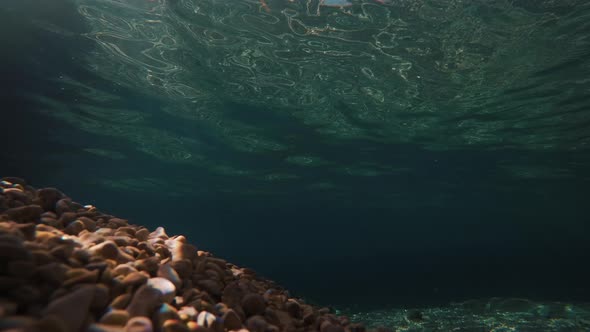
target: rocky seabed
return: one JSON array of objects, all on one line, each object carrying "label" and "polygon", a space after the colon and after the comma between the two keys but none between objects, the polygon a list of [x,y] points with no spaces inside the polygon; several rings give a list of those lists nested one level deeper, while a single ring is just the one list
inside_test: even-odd
[{"label": "rocky seabed", "polygon": [[365,332],[363,324],[351,323],[347,317],[334,315],[329,308],[318,308],[305,303],[303,299],[290,297],[289,292],[272,281],[260,277],[251,269],[239,267],[194,246],[183,235],[169,236],[161,226],[152,231],[144,227],[131,224],[126,220],[102,212],[93,206],[78,204],[56,188],[35,189],[20,178],[7,177],[0,179],[0,331],[76,332],[80,331],[103,332],[185,332],[189,331],[212,332],[270,332],[281,331],[304,332]]}]

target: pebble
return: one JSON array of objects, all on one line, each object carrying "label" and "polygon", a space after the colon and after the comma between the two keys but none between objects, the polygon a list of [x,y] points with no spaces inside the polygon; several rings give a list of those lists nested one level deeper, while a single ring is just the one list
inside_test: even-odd
[{"label": "pebble", "polygon": [[113,277],[122,276],[126,276],[131,273],[136,272],[137,272],[137,269],[132,266],[128,264],[119,264],[119,265],[115,267],[112,271],[112,275]]},{"label": "pebble", "polygon": [[51,302],[43,312],[43,316],[54,315],[63,321],[69,331],[77,331],[81,330],[88,314],[89,309],[93,299],[95,291],[93,287],[91,286],[84,285],[61,297]]},{"label": "pebble", "polygon": [[150,319],[147,317],[139,316],[141,317],[134,317],[130,319],[127,323],[125,327],[125,332],[153,332],[153,325]]},{"label": "pebble", "polygon": [[248,294],[242,299],[241,304],[244,311],[248,316],[260,315],[264,314],[266,307],[264,297],[258,294],[252,293]]},{"label": "pebble", "polygon": [[78,220],[75,220],[67,225],[64,230],[65,233],[71,235],[77,235],[82,231],[85,229],[85,225],[82,221]]},{"label": "pebble", "polygon": [[114,309],[125,309],[129,304],[132,298],[132,294],[127,293],[116,296],[110,304],[110,307]]},{"label": "pebble", "polygon": [[289,301],[285,304],[285,308],[290,315],[295,318],[301,318],[302,312],[300,305],[297,302],[293,301]]},{"label": "pebble", "polygon": [[197,281],[197,285],[201,287],[202,289],[206,291],[211,295],[218,297],[222,296],[223,289],[223,285],[215,280],[206,279],[204,280],[199,280]]},{"label": "pebble", "polygon": [[9,219],[19,223],[23,223],[32,222],[37,223],[40,219],[41,214],[45,211],[38,205],[26,205],[23,206],[12,208],[2,212],[7,215]]},{"label": "pebble", "polygon": [[216,316],[213,314],[206,311],[203,311],[198,314],[197,319],[197,324],[200,326],[206,327],[210,327],[216,320]]},{"label": "pebble", "polygon": [[242,323],[239,317],[235,311],[231,309],[229,309],[224,313],[222,317],[223,319],[225,329],[230,330],[237,330],[241,328],[242,327]]},{"label": "pebble", "polygon": [[145,273],[139,272],[132,272],[125,276],[126,277],[122,280],[122,284],[126,287],[132,287],[139,286],[147,282],[149,278]]},{"label": "pebble", "polygon": [[148,238],[150,234],[150,232],[145,228],[141,228],[141,229],[135,232],[135,236],[138,241],[146,241]]},{"label": "pebble", "polygon": [[166,263],[166,264],[161,265],[158,270],[157,275],[159,277],[165,278],[166,279],[173,283],[176,288],[176,289],[180,289],[182,284],[182,282],[178,274],[172,267],[170,264]]},{"label": "pebble", "polygon": [[76,284],[85,283],[95,283],[98,281],[98,277],[99,271],[96,270],[90,271],[83,268],[77,268],[68,270],[65,275],[66,280],[63,284],[63,287],[69,287]]},{"label": "pebble", "polygon": [[130,318],[130,316],[128,312],[124,310],[116,309],[111,309],[100,318],[99,323],[109,325],[125,326],[128,321]]},{"label": "pebble", "polygon": [[162,326],[162,332],[188,332],[190,331],[188,327],[186,325],[179,321],[174,319],[169,319],[164,322]]},{"label": "pebble", "polygon": [[60,191],[54,188],[44,188],[37,191],[35,203],[39,205],[46,211],[55,211],[55,207],[57,202],[66,196]]},{"label": "pebble", "polygon": [[102,257],[106,259],[112,259],[116,260],[119,254],[119,250],[117,246],[113,241],[108,241],[108,240],[93,246],[88,250],[93,254],[95,255],[99,255]]},{"label": "pebble", "polygon": [[162,300],[166,303],[171,303],[176,295],[176,288],[172,282],[164,278],[158,277],[154,277],[156,278],[151,278],[147,281],[147,285],[151,287],[160,291],[162,295]]},{"label": "pebble", "polygon": [[153,288],[146,284],[144,284],[135,292],[128,306],[127,305],[127,310],[131,317],[144,316],[151,317],[156,308],[162,304],[162,293],[157,289]]},{"label": "pebble", "polygon": [[166,321],[167,320],[177,320],[181,319],[176,309],[172,306],[166,303],[165,303],[161,305],[156,314],[157,320],[157,322],[162,323]]},{"label": "pebble", "polygon": [[265,332],[268,325],[268,324],[264,319],[262,316],[256,315],[247,319],[246,324],[247,329],[251,332]]}]

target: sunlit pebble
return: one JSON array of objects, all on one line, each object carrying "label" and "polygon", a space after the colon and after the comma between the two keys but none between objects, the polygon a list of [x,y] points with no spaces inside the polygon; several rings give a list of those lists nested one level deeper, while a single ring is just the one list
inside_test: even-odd
[{"label": "sunlit pebble", "polygon": [[197,325],[207,327],[211,326],[216,319],[215,315],[212,314],[206,311],[201,311],[203,312],[200,312],[197,318]]},{"label": "sunlit pebble", "polygon": [[186,307],[182,307],[178,312],[179,316],[184,320],[191,320],[198,316],[198,312],[194,307],[190,306],[184,306]]},{"label": "sunlit pebble", "polygon": [[162,293],[162,300],[167,303],[171,303],[175,296],[176,288],[173,283],[168,280],[164,278],[158,277],[148,279],[147,285],[158,290]]},{"label": "sunlit pebble", "polygon": [[187,321],[187,326],[190,330],[195,331],[193,330],[197,330],[198,326],[198,324],[197,323],[193,321],[189,321],[188,323]]}]

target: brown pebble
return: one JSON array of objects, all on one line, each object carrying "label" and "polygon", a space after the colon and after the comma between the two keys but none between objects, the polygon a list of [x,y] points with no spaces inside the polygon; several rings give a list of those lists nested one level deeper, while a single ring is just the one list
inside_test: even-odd
[{"label": "brown pebble", "polygon": [[117,246],[114,242],[110,241],[105,241],[101,243],[96,245],[95,245],[89,249],[91,253],[98,255],[106,259],[112,259],[116,260],[119,254],[119,250]]},{"label": "brown pebble", "polygon": [[242,327],[242,323],[239,317],[234,310],[230,309],[223,314],[222,319],[223,317],[224,326],[226,330],[237,330],[241,328]]},{"label": "brown pebble", "polygon": [[148,272],[151,276],[155,276],[159,267],[159,259],[156,257],[150,257],[145,259],[136,261],[135,263],[135,267],[139,270]]},{"label": "brown pebble", "polygon": [[69,268],[65,265],[61,263],[52,262],[47,264],[37,267],[35,274],[42,280],[49,283],[54,285],[58,285],[62,283],[65,277],[66,272]]},{"label": "brown pebble", "polygon": [[71,208],[72,203],[71,199],[67,198],[63,198],[59,200],[58,200],[55,205],[55,211],[58,216],[60,216],[64,213],[66,212],[70,212],[74,209]]},{"label": "brown pebble", "polygon": [[182,260],[171,261],[170,265],[176,271],[178,275],[181,279],[185,279],[189,277],[191,272],[192,272],[192,264],[190,260],[186,259],[182,259]]},{"label": "brown pebble", "polygon": [[59,260],[66,261],[72,255],[74,250],[74,246],[69,244],[61,244],[51,249],[50,252],[52,256]]},{"label": "brown pebble", "polygon": [[77,216],[78,215],[74,212],[65,212],[61,214],[58,221],[65,227],[75,220],[76,220]]},{"label": "brown pebble", "polygon": [[26,223],[31,222],[36,223],[39,221],[40,217],[44,210],[38,205],[25,205],[27,206],[22,206],[9,209],[3,212],[5,214],[10,218],[8,219],[15,221],[19,223]]},{"label": "brown pebble", "polygon": [[263,317],[256,315],[247,319],[246,324],[247,329],[251,332],[265,332],[268,325],[266,321],[265,321]]},{"label": "brown pebble", "polygon": [[242,307],[247,316],[261,315],[265,313],[266,306],[264,298],[260,295],[255,293],[251,293],[246,295],[241,302]]},{"label": "brown pebble", "polygon": [[161,324],[167,320],[177,320],[181,319],[176,309],[172,306],[166,303],[164,303],[158,308],[155,321],[158,323],[156,324]]},{"label": "brown pebble", "polygon": [[144,316],[151,317],[155,309],[163,303],[162,298],[162,293],[158,290],[151,287],[146,284],[144,284],[135,292],[128,306],[127,305],[127,310],[131,317]]},{"label": "brown pebble", "polygon": [[206,291],[211,295],[215,296],[216,297],[220,297],[222,294],[223,290],[223,286],[220,282],[213,280],[206,279],[204,280],[198,280],[196,284]]},{"label": "brown pebble", "polygon": [[89,271],[83,268],[75,268],[69,270],[65,275],[66,281],[62,284],[66,288],[76,284],[85,283],[96,283],[98,280],[98,270]]},{"label": "brown pebble", "polygon": [[62,320],[68,328],[67,331],[77,331],[81,330],[86,320],[87,315],[95,293],[94,287],[87,285],[83,285],[70,293],[51,302],[43,312],[43,316],[54,315]]},{"label": "brown pebble", "polygon": [[107,312],[100,318],[99,323],[104,324],[110,325],[125,326],[128,321],[130,317],[128,312],[124,310],[116,309],[112,309]]},{"label": "brown pebble", "polygon": [[125,309],[129,304],[132,298],[132,294],[126,293],[118,296],[114,298],[110,305],[111,308],[116,309]]},{"label": "brown pebble", "polygon": [[295,318],[301,318],[302,314],[302,311],[300,306],[297,302],[293,301],[289,301],[285,304],[285,308],[290,315]]},{"label": "brown pebble", "polygon": [[81,231],[85,229],[85,225],[82,221],[78,220],[75,220],[67,225],[64,230],[65,233],[71,235],[78,235]]},{"label": "brown pebble", "polygon": [[135,237],[140,241],[145,241],[148,239],[149,235],[150,234],[148,230],[144,228],[141,228],[141,229],[135,232]]},{"label": "brown pebble", "polygon": [[137,269],[127,264],[119,264],[121,265],[117,265],[112,271],[112,274],[114,277],[119,276],[126,276],[131,273],[133,272],[137,272]]},{"label": "brown pebble", "polygon": [[164,278],[170,281],[174,284],[177,289],[180,289],[182,285],[182,282],[179,276],[175,270],[173,269],[171,265],[167,263],[160,266],[157,273],[157,276],[160,277]]},{"label": "brown pebble", "polygon": [[132,286],[131,287],[139,286],[146,283],[149,278],[145,273],[139,272],[131,272],[122,280],[122,284],[126,287]]},{"label": "brown pebble", "polygon": [[57,202],[66,196],[58,190],[54,188],[44,188],[37,190],[37,197],[35,203],[40,205],[45,211],[55,211],[55,206]]},{"label": "brown pebble", "polygon": [[128,332],[153,332],[153,325],[151,321],[148,317],[132,317],[127,323],[125,327],[125,331]]},{"label": "brown pebble", "polygon": [[178,320],[171,319],[167,320],[166,320],[162,326],[162,331],[165,332],[190,332],[189,328],[185,324]]},{"label": "brown pebble", "polygon": [[78,220],[82,222],[87,230],[91,232],[94,232],[96,229],[96,222],[90,218],[82,216],[83,217],[78,217]]},{"label": "brown pebble", "polygon": [[97,284],[94,286],[95,292],[94,297],[91,305],[91,309],[96,312],[101,312],[108,306],[110,298],[110,289],[106,285],[102,284]]}]

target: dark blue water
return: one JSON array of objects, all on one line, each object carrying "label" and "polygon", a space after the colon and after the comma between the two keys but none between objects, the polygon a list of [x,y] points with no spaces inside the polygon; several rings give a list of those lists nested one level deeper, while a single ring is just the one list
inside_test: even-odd
[{"label": "dark blue water", "polygon": [[[589,253],[590,137],[588,41],[584,33],[589,12],[587,3],[572,1],[551,7],[549,2],[471,3],[436,1],[379,5],[372,2],[362,7],[372,19],[341,23],[359,13],[328,12],[327,16],[300,16],[306,25],[324,27],[324,18],[377,35],[379,14],[389,10],[407,22],[410,35],[374,54],[373,76],[393,64],[385,53],[395,51],[413,65],[402,76],[385,75],[363,91],[364,77],[351,78],[351,92],[341,95],[327,91],[354,76],[345,68],[361,67],[369,47],[334,40],[370,38],[353,32],[318,37],[326,49],[348,52],[343,57],[296,59],[285,62],[273,58],[263,67],[273,48],[260,41],[254,76],[214,60],[246,52],[233,47],[257,31],[247,19],[277,21],[277,35],[284,27],[286,14],[302,13],[278,1],[270,2],[271,14],[259,9],[256,1],[235,2],[235,13],[220,3],[202,2],[200,22],[183,9],[192,2],[128,2],[130,12],[117,17],[107,3],[103,16],[80,8],[101,8],[98,1],[65,2],[9,1],[0,10],[0,77],[2,88],[0,174],[23,177],[36,187],[56,186],[79,202],[96,205],[101,210],[153,228],[163,225],[170,234],[185,234],[197,246],[277,281],[295,294],[325,305],[358,305],[363,308],[446,303],[453,300],[494,296],[583,301],[590,297],[588,257]],[[145,67],[112,51],[113,44],[129,54],[151,49],[128,44],[171,45],[156,31],[176,37],[176,48],[158,48],[150,57],[183,66],[181,70],[168,72],[166,65]],[[190,43],[187,26],[194,32],[208,24],[236,40],[231,44],[201,44],[201,38]],[[328,75],[322,81],[302,73],[292,86],[277,83],[282,72],[297,69]],[[499,40],[486,46],[484,37],[478,44],[465,34],[473,24]],[[120,36],[125,19],[148,39]],[[159,18],[175,30],[141,30]],[[527,34],[531,45],[515,50],[519,40],[508,37]],[[281,39],[312,38],[295,30]],[[415,84],[404,75],[424,78]],[[103,32],[96,22],[111,24]],[[418,48],[431,55],[418,56]]]}]

